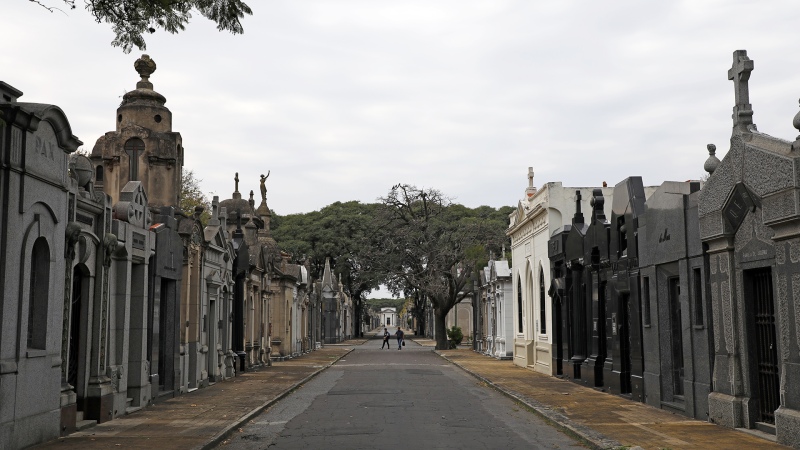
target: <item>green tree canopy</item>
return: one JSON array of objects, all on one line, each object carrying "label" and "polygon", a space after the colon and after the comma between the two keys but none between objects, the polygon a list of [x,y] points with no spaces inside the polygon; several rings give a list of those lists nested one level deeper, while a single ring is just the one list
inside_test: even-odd
[{"label": "green tree canopy", "polygon": [[[336,202],[317,212],[284,216],[273,216],[273,236],[283,250],[291,254],[296,261],[309,259],[312,278],[321,279],[326,259],[330,259],[332,271],[340,277],[346,291],[352,297],[356,311],[354,315],[359,321],[362,317],[363,296],[379,286],[382,281],[381,275],[373,270],[368,250],[373,214],[376,205],[351,201],[347,202]],[[356,323],[356,329],[360,331],[360,323]]]},{"label": "green tree canopy", "polygon": [[200,184],[202,180],[197,178],[192,170],[188,170],[184,169],[181,178],[181,187],[179,204],[181,211],[189,217],[193,216],[197,207],[202,207],[203,211],[200,216],[200,220],[203,226],[207,224],[211,216],[211,205],[207,197],[202,191]]},{"label": "green tree canopy", "polygon": [[[248,5],[241,0],[84,0],[85,7],[94,17],[97,23],[109,23],[116,34],[111,46],[121,47],[126,54],[135,46],[142,50],[146,49],[144,34],[154,33],[159,29],[175,34],[183,30],[194,14],[198,14],[216,23],[218,31],[228,31],[234,34],[240,34],[244,31],[240,20],[246,15],[252,15],[252,11]],[[53,12],[59,8],[50,5],[53,0],[30,0]],[[76,0],[62,0],[68,9],[76,9]]]},{"label": "green tree canopy", "polygon": [[397,184],[383,197],[376,213],[375,228],[377,235],[373,242],[371,258],[388,278],[390,289],[407,293],[413,292],[415,299],[415,310],[421,302],[417,299],[426,298],[433,304],[437,349],[447,349],[447,337],[445,323],[447,313],[459,302],[472,293],[473,281],[489,249],[499,249],[506,241],[505,226],[500,227],[487,217],[481,217],[480,213],[490,213],[485,208],[474,211],[462,205],[454,204],[437,189],[422,189],[406,184]]},{"label": "green tree canopy", "polygon": [[407,299],[387,298],[382,298],[380,299],[366,299],[366,304],[370,310],[376,312],[380,312],[380,309],[386,307],[392,307],[397,309],[399,312],[405,303],[406,303]]},{"label": "green tree canopy", "polygon": [[[309,260],[312,278],[321,279],[326,257],[330,259],[333,271],[340,276],[346,291],[352,296],[357,308],[356,315],[359,319],[363,316],[363,295],[384,283],[397,296],[411,298],[420,333],[424,331],[425,309],[429,299],[442,306],[441,312],[446,315],[455,300],[443,293],[449,292],[445,282],[451,275],[458,281],[452,290],[462,298],[470,293],[475,269],[485,267],[491,252],[498,255],[509,241],[505,234],[510,207],[495,208],[484,206],[473,209],[451,202],[436,190],[422,190],[406,185],[397,185],[381,203],[366,204],[355,201],[333,203],[315,212],[282,216],[273,213],[272,233],[282,250],[289,252],[295,262]],[[439,297],[449,299],[433,301],[433,292]],[[437,331],[437,336],[447,336],[444,332]],[[442,275],[445,266],[450,268]],[[405,301],[399,300],[398,308]]]}]

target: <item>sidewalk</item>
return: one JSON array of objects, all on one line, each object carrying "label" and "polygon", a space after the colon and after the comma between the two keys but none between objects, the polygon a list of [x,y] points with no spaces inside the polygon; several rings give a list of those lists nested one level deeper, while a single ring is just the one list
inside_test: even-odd
[{"label": "sidewalk", "polygon": [[364,340],[353,340],[334,346],[327,345],[322,349],[293,359],[273,363],[272,367],[265,367],[190,393],[182,395],[131,414],[35,447],[43,449],[89,449],[93,448],[162,449],[202,449],[213,448],[244,423],[352,351],[353,347],[360,344]]},{"label": "sidewalk", "polygon": [[485,383],[518,400],[557,425],[578,436],[599,448],[631,447],[638,446],[648,449],[739,449],[748,448],[771,449],[783,449],[788,448],[745,432],[729,429],[706,422],[690,419],[642,404],[517,366],[511,361],[502,361],[468,350],[455,350],[435,351],[443,358],[455,364]]}]

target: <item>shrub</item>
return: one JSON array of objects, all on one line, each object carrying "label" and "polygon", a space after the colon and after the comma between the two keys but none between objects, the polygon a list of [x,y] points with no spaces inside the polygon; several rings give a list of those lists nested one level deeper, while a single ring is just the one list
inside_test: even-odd
[{"label": "shrub", "polygon": [[457,326],[454,326],[447,330],[448,339],[453,342],[457,346],[462,342],[463,338],[463,334],[461,328]]}]

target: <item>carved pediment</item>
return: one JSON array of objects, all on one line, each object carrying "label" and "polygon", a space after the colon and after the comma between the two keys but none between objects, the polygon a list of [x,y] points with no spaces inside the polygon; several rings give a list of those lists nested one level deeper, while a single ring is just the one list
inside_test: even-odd
[{"label": "carved pediment", "polygon": [[735,243],[738,262],[747,262],[766,259],[775,259],[775,249],[771,238],[774,233],[769,227],[763,225],[762,218],[762,210],[759,208],[752,212],[746,214],[742,219],[740,223],[741,225],[737,231],[735,237]]}]

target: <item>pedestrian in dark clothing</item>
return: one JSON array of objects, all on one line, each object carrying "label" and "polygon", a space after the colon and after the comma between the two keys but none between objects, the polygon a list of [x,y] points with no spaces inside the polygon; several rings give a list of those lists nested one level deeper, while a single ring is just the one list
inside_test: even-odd
[{"label": "pedestrian in dark clothing", "polygon": [[404,333],[400,327],[399,325],[397,328],[396,334],[395,332],[398,345],[398,350],[401,350],[404,338]]},{"label": "pedestrian in dark clothing", "polygon": [[384,345],[388,350],[390,347],[389,340],[390,334],[389,334],[387,329],[385,327],[384,329],[382,349],[384,348]]}]

